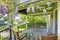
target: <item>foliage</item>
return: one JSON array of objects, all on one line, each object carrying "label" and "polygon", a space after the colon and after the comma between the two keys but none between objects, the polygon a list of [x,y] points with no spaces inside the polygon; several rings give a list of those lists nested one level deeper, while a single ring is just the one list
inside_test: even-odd
[{"label": "foliage", "polygon": [[0,40],[6,40],[4,38],[0,36]]},{"label": "foliage", "polygon": [[45,23],[46,22],[45,18],[44,18],[41,16],[29,16],[28,18],[30,23]]},{"label": "foliage", "polygon": [[21,15],[21,19],[22,21],[26,21],[26,15]]},{"label": "foliage", "polygon": [[[33,27],[35,23],[39,23],[45,26],[46,26],[46,19],[44,17],[40,16],[28,16],[27,18],[29,22],[27,25],[28,25],[28,28],[33,28]],[[26,18],[25,17],[27,16],[23,16],[21,20],[25,21],[24,20],[26,21]],[[23,27],[23,26],[24,25],[20,26]],[[26,27],[25,25],[24,27]]]},{"label": "foliage", "polygon": [[7,26],[0,26],[0,30],[4,30],[5,29],[9,27]]}]

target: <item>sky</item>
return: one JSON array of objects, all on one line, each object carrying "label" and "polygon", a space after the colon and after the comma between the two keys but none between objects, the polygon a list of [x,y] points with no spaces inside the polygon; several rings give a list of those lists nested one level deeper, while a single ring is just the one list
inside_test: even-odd
[{"label": "sky", "polygon": [[29,1],[27,0],[23,0],[23,2]]}]

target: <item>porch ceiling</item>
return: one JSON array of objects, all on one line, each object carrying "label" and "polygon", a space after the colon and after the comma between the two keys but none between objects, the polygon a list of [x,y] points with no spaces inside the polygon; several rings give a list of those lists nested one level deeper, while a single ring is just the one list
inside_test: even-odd
[{"label": "porch ceiling", "polygon": [[[57,8],[57,2],[51,1],[49,3],[50,3],[50,6],[46,5],[47,2],[45,1],[24,2],[24,3],[18,4],[19,6],[18,6],[19,7],[19,11],[20,13],[26,13],[27,14],[27,12],[26,11],[29,6],[31,8],[31,7],[35,7],[36,8],[38,5],[40,7],[43,9],[45,8],[47,10],[47,13],[52,13],[53,10],[55,10]],[[39,11],[37,10],[36,11],[38,11],[38,13],[43,13],[43,11],[42,10],[39,10]],[[25,12],[23,12],[25,8],[26,9]],[[21,12],[21,11],[23,11]],[[36,12],[35,12],[36,13]]]}]

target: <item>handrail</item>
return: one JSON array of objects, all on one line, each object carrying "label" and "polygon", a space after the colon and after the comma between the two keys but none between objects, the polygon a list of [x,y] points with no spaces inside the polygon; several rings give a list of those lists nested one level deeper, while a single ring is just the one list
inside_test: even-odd
[{"label": "handrail", "polygon": [[[16,40],[16,37],[17,36],[19,40],[21,40],[26,37],[27,37],[27,33],[23,33],[23,34],[19,36],[19,32],[15,33],[17,34],[16,36],[15,34],[13,30],[10,31],[13,31],[14,35],[14,39]],[[10,30],[10,28],[6,28],[6,29],[0,31],[0,33],[6,31],[6,30]]]},{"label": "handrail", "polygon": [[26,37],[27,37],[27,33],[25,33],[20,36],[20,40],[21,40]]},{"label": "handrail", "polygon": [[20,32],[16,32],[15,34],[14,32],[15,38],[15,40],[18,40],[16,39],[21,40],[24,38],[27,37],[27,33],[23,33],[22,35],[22,32],[20,36],[19,33]]},{"label": "handrail", "polygon": [[0,33],[4,31],[10,29],[8,28],[5,29],[0,31]]},{"label": "handrail", "polygon": [[[0,33],[4,32],[5,31],[9,31],[9,36],[10,36],[9,40],[12,40],[12,34],[13,30],[8,27],[8,28],[5,29],[0,31]],[[15,40],[15,36],[14,39]],[[13,35],[14,35],[14,34],[13,33]]]}]

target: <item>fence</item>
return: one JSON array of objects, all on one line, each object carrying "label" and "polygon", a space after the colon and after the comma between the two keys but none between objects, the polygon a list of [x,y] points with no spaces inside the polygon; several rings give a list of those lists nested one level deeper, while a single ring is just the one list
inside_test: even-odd
[{"label": "fence", "polygon": [[[11,29],[11,25],[10,28],[6,28],[6,29],[0,31],[0,40],[21,40],[25,38],[26,36],[27,38],[27,33],[23,33],[22,35],[18,34],[21,32],[15,32]],[[19,35],[20,35],[20,36],[19,37]]]}]

